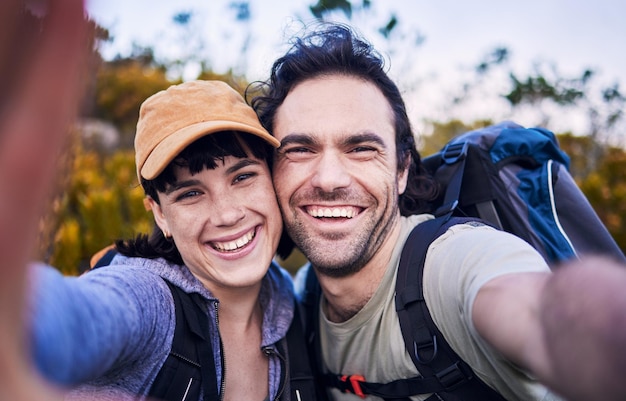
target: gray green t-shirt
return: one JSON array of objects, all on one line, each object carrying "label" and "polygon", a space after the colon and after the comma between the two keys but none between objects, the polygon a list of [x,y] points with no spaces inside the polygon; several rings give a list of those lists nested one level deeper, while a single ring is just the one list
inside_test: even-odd
[{"label": "gray green t-shirt", "polygon": [[[505,360],[482,340],[474,328],[469,313],[476,294],[483,284],[498,276],[515,272],[545,271],[549,269],[540,255],[521,239],[485,226],[466,224],[453,227],[431,244],[425,263],[424,276],[424,292],[426,301],[434,321],[455,351],[469,364],[482,379],[508,399],[521,401],[538,400],[560,400],[543,386]],[[362,310],[346,322],[333,323],[320,313],[320,336],[325,364],[330,371],[347,375],[360,374],[369,382],[388,382],[399,379],[413,377],[418,373],[405,347],[395,309],[395,292],[396,274],[402,247],[397,246],[379,287]],[[403,244],[414,226],[432,217],[428,215],[416,215],[401,219],[401,230],[398,243]],[[361,398],[333,389],[334,400],[355,400]],[[428,395],[414,396],[412,400],[425,400]],[[368,396],[365,400],[381,400],[377,397]]]}]

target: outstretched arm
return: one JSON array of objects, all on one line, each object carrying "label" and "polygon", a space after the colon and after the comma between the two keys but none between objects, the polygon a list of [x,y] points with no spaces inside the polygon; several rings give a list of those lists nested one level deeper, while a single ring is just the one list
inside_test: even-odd
[{"label": "outstretched arm", "polygon": [[[28,363],[23,316],[25,296],[25,282],[26,266],[34,248],[39,218],[56,170],[55,164],[68,131],[68,126],[75,114],[81,90],[80,78],[84,69],[86,28],[82,0],[55,0],[41,1],[1,0],[0,5],[0,184],[2,191],[0,198],[0,322],[0,399],[15,400],[51,399],[55,396],[37,380]],[[22,11],[26,4],[35,8],[43,16],[39,24]]]},{"label": "outstretched arm", "polygon": [[624,374],[626,367],[626,268],[611,261],[600,259],[590,259],[583,262],[578,262],[551,278],[543,294],[542,301],[544,307],[540,316],[550,364],[545,383],[572,400],[626,400],[626,383]]},{"label": "outstretched arm", "polygon": [[473,307],[473,320],[478,331],[484,338],[512,361],[527,369],[541,381],[556,392],[573,401],[594,399],[611,400],[626,400],[626,384],[623,373],[626,368],[626,268],[610,260],[599,258],[590,258],[558,268],[554,273],[527,273],[513,274],[497,278],[488,283],[479,291]]}]

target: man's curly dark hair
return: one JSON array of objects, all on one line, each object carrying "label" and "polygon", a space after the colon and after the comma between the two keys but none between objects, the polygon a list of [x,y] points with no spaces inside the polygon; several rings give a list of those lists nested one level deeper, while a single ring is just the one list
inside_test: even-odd
[{"label": "man's curly dark hair", "polygon": [[305,36],[296,38],[293,45],[287,53],[275,61],[268,81],[252,83],[253,93],[261,93],[252,99],[251,104],[259,116],[261,122],[269,132],[273,132],[275,114],[290,91],[301,82],[320,76],[337,75],[353,76],[374,84],[382,93],[390,104],[394,117],[398,166],[399,171],[409,166],[408,184],[404,193],[400,196],[399,205],[401,214],[406,216],[430,211],[432,201],[437,197],[438,187],[436,183],[425,170],[415,144],[415,139],[401,94],[398,88],[386,73],[383,57],[366,41],[362,39],[350,28],[341,24],[327,24]]}]

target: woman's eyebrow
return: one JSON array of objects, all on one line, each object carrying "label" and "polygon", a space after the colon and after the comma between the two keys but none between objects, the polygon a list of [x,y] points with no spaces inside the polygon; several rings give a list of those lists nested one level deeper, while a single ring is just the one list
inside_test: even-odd
[{"label": "woman's eyebrow", "polygon": [[182,181],[178,181],[171,185],[168,185],[164,192],[167,196],[168,195],[182,188],[190,187],[195,185],[199,185],[200,181],[195,179],[190,179],[188,180]]},{"label": "woman's eyebrow", "polygon": [[226,171],[229,175],[241,169],[251,165],[259,165],[262,163],[259,161],[254,159],[248,158],[244,158],[246,159],[241,159],[237,162],[228,168]]}]

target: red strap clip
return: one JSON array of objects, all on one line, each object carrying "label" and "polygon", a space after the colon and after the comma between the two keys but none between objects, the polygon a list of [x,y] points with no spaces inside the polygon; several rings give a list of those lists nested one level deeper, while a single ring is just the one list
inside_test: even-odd
[{"label": "red strap clip", "polygon": [[[361,382],[365,382],[365,378],[361,375],[351,375],[349,376],[345,375],[341,377],[341,381],[345,382],[349,381],[352,388],[353,393],[363,399],[366,397],[361,388],[359,383]],[[346,390],[346,392],[350,392],[350,390]]]}]

